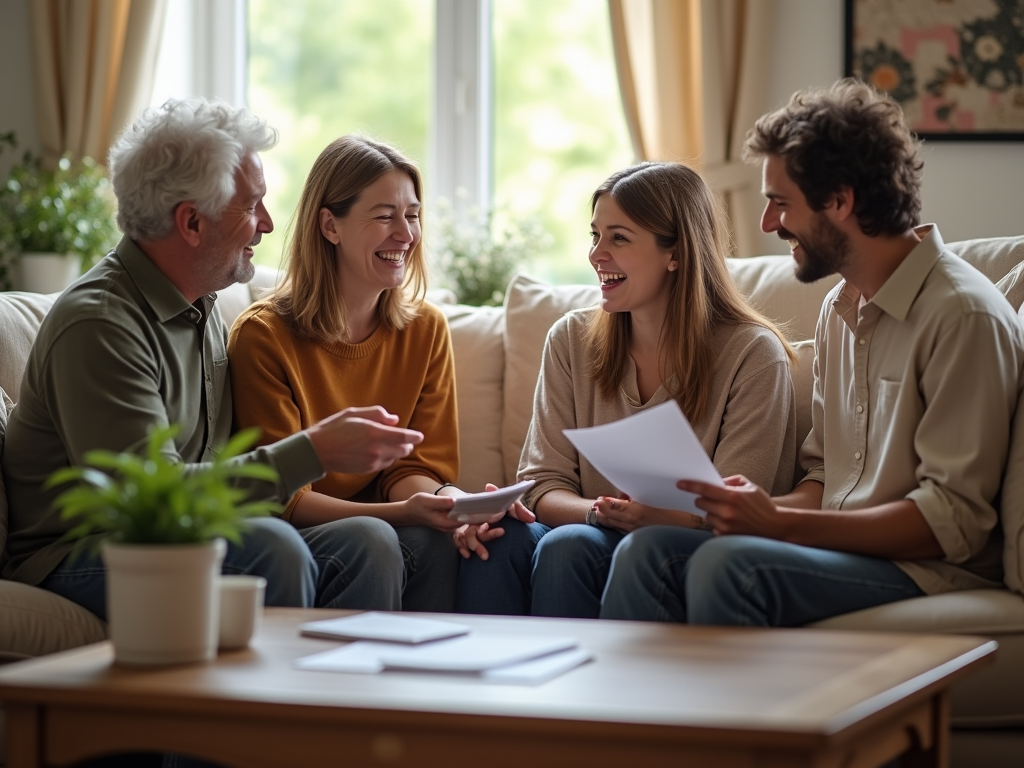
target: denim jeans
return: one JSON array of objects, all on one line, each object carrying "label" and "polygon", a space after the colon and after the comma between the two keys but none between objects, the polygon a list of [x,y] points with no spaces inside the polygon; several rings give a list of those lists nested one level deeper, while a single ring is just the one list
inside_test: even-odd
[{"label": "denim jeans", "polygon": [[800,546],[753,536],[712,537],[705,531],[657,526],[637,530],[624,539],[615,552],[600,614],[600,618],[682,622],[705,625],[798,626],[836,615],[923,595],[919,587],[892,562],[883,559]]},{"label": "denim jeans", "polygon": [[[447,533],[415,526],[396,529],[378,518],[353,517],[299,530],[279,518],[257,518],[239,546],[229,543],[222,568],[223,573],[260,575],[267,579],[266,605],[355,609],[452,611],[460,558]],[[98,554],[66,558],[39,586],[81,605],[106,621],[106,571]]]},{"label": "denim jeans", "polygon": [[541,540],[534,555],[532,613],[539,616],[578,618],[599,618],[602,595],[605,588],[614,551],[626,534],[614,529],[581,524],[571,524],[557,527]]},{"label": "denim jeans", "polygon": [[529,615],[531,602],[531,577],[534,552],[538,544],[551,529],[540,523],[525,524],[513,518],[505,517],[496,526],[504,529],[504,536],[486,543],[489,557],[485,562],[474,554],[468,559],[462,560],[459,573],[456,607],[457,612],[499,615]]}]

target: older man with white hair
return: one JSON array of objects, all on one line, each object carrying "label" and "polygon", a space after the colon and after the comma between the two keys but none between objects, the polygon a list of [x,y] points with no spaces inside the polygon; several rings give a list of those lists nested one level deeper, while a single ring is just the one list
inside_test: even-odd
[{"label": "older man with white hair", "polygon": [[[178,423],[180,433],[164,447],[166,453],[196,467],[214,456],[230,436],[232,411],[226,352],[226,329],[214,307],[216,290],[253,278],[252,250],[274,226],[263,201],[266,190],[259,153],[276,144],[276,132],[244,109],[192,98],[147,111],[118,137],[109,157],[123,238],[111,253],[59,297],[43,322],[28,361],[18,404],[11,415],[2,463],[9,498],[10,528],[3,577],[39,586],[63,595],[105,619],[105,571],[97,556],[69,557],[72,545],[62,538],[71,525],[51,506],[58,491],[44,486],[52,471],[81,463],[89,450],[135,451],[144,445],[152,427]],[[400,550],[383,546],[361,529],[366,520],[356,518],[300,531],[278,518],[257,519],[241,546],[229,545],[224,572],[259,574],[267,578],[268,605],[395,609],[401,608]],[[290,437],[245,455],[242,461],[267,463],[279,472],[277,484],[248,480],[250,497],[283,499],[328,471],[376,472],[409,453],[423,435],[393,426],[397,419],[377,406],[345,410]]]}]

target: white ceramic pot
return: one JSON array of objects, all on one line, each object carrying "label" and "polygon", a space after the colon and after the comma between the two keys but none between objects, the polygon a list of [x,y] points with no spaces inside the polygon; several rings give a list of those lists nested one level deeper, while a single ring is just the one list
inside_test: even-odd
[{"label": "white ceramic pot", "polygon": [[26,252],[19,255],[15,272],[15,285],[18,290],[47,294],[61,292],[81,275],[81,257],[75,254],[40,253]]},{"label": "white ceramic pot", "polygon": [[222,538],[211,542],[193,545],[131,545],[104,543],[101,552],[107,571],[107,610],[110,634],[117,663],[136,666],[167,665],[211,660],[217,652],[219,612],[218,576],[227,546]]}]

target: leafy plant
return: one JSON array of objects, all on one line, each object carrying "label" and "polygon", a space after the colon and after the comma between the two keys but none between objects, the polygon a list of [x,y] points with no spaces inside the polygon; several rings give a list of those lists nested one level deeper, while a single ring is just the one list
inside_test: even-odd
[{"label": "leafy plant", "polygon": [[[0,189],[0,246],[6,263],[14,255],[27,252],[46,252],[81,255],[83,272],[117,243],[118,235],[115,220],[112,188],[102,168],[87,156],[76,160],[69,153],[61,157],[55,170],[46,169],[39,158],[26,151],[21,160],[12,167],[7,181]],[[5,145],[13,151],[18,146],[13,131],[0,135],[0,152]]]},{"label": "leafy plant", "polygon": [[438,206],[431,242],[434,262],[441,274],[441,283],[453,290],[460,303],[484,306],[494,306],[502,304],[505,289],[515,273],[521,269],[539,252],[549,247],[552,240],[535,217],[516,218],[491,211],[482,214],[478,208],[468,209],[463,220],[458,220],[449,202],[441,199]]},{"label": "leafy plant", "polygon": [[177,425],[151,430],[144,455],[97,450],[85,454],[86,467],[68,467],[51,474],[46,487],[54,487],[77,481],[78,485],[63,492],[54,502],[63,519],[78,521],[65,535],[66,540],[77,540],[82,547],[86,538],[98,534],[99,538],[127,544],[183,544],[205,542],[221,537],[238,544],[249,517],[263,516],[282,509],[279,504],[267,501],[244,502],[248,492],[231,485],[234,478],[250,478],[273,482],[279,477],[274,469],[262,464],[240,464],[230,461],[249,448],[257,440],[258,428],[244,430],[233,437],[219,455],[200,469],[187,469],[184,463],[171,460],[160,449],[180,431]]}]

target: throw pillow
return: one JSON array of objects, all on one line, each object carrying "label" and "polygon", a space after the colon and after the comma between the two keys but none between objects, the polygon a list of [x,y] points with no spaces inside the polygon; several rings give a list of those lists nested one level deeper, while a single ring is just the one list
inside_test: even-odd
[{"label": "throw pillow", "polygon": [[[0,568],[6,561],[6,540],[8,532],[8,501],[2,471],[0,471]],[[13,405],[10,399],[4,391],[0,388],[0,458],[2,460],[8,416]]]},{"label": "throw pillow", "polygon": [[509,285],[505,299],[505,394],[501,436],[506,482],[514,482],[533,409],[533,397],[541,365],[544,344],[549,328],[563,315],[571,310],[596,304],[600,297],[600,288],[596,285],[573,285],[553,286],[529,277],[521,275],[514,278]]},{"label": "throw pillow", "polygon": [[443,304],[439,306],[447,318],[452,340],[455,364],[460,456],[460,472],[457,485],[468,492],[483,492],[485,483],[506,484],[501,451],[501,417],[503,397],[504,357],[503,333],[504,327],[504,313],[501,307],[472,307],[464,305]]}]

